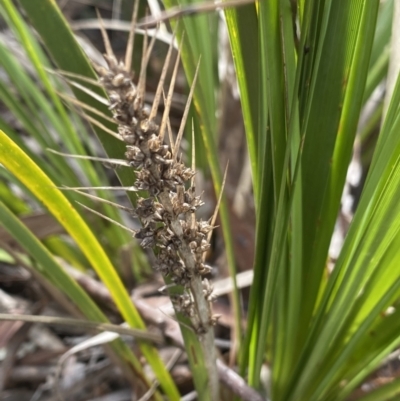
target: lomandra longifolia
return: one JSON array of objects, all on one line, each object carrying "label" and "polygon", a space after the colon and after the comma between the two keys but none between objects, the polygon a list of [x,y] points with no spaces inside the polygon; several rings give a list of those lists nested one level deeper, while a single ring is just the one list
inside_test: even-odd
[{"label": "lomandra longifolia", "polygon": [[[182,293],[171,297],[176,311],[180,312],[190,319],[192,328],[199,337],[206,364],[214,394],[218,394],[218,377],[215,366],[216,360],[213,329],[216,319],[211,313],[212,287],[204,276],[211,271],[204,261],[205,252],[210,248],[209,239],[214,223],[197,220],[196,211],[203,203],[200,196],[196,196],[194,184],[194,166],[188,167],[178,158],[178,154],[197,75],[197,70],[177,136],[174,142],[169,123],[169,114],[179,62],[180,49],[175,63],[167,95],[164,94],[164,83],[172,52],[172,45],[170,46],[152,106],[144,104],[146,75],[146,69],[155,38],[148,45],[148,36],[144,36],[142,63],[137,85],[133,81],[133,75],[130,70],[131,53],[133,46],[133,29],[128,46],[125,62],[116,60],[103,28],[104,39],[107,53],[104,57],[108,67],[95,66],[100,82],[108,94],[109,107],[118,126],[118,132],[114,135],[126,144],[125,163],[134,169],[136,176],[135,189],[147,191],[148,196],[138,199],[135,213],[142,223],[142,228],[133,234],[143,248],[153,248],[157,261],[154,268],[184,289]],[[160,123],[155,122],[162,95],[164,99],[164,111]],[[167,131],[169,144],[164,139]]]}]

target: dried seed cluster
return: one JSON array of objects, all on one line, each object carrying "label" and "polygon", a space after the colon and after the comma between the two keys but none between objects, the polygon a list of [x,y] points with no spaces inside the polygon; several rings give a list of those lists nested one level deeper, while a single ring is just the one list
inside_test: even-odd
[{"label": "dried seed cluster", "polygon": [[[153,117],[156,113],[144,104],[144,92],[139,89],[144,84],[133,85],[131,74],[127,70],[124,63],[118,62],[114,55],[104,55],[109,68],[96,67],[101,82],[109,96],[109,106],[118,125],[118,136],[126,145],[126,158],[130,166],[134,168],[137,179],[135,185],[138,189],[148,191],[149,198],[139,198],[135,212],[140,219],[143,226],[135,235],[143,248],[153,247],[157,258],[157,268],[163,275],[171,277],[172,281],[183,286],[185,290],[183,295],[173,297],[176,309],[190,317],[194,328],[200,332],[205,331],[216,322],[216,317],[211,315],[210,303],[212,299],[212,286],[203,276],[209,273],[211,269],[204,262],[204,254],[210,247],[207,237],[213,227],[207,222],[197,220],[194,213],[203,203],[198,195],[196,197],[193,184],[188,183],[194,175],[194,171],[183,164],[176,156],[177,148],[174,152],[163,140],[163,133]],[[207,311],[207,318],[202,317],[205,307]],[[164,126],[169,117],[163,116]]]}]

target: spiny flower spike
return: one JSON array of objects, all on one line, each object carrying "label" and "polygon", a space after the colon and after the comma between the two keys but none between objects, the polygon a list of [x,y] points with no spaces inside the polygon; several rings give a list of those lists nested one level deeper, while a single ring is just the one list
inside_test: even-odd
[{"label": "spiny flower spike", "polygon": [[[201,221],[194,227],[189,222],[193,221],[194,212],[203,204],[199,196],[195,196],[193,185],[186,190],[184,183],[193,179],[194,173],[193,169],[185,166],[177,157],[178,150],[193,92],[192,86],[174,149],[173,154],[168,146],[161,141],[159,134],[159,127],[147,106],[140,107],[140,102],[137,102],[137,87],[127,78],[130,74],[123,63],[117,63],[114,57],[107,51],[107,62],[110,70],[98,69],[100,78],[110,98],[110,108],[118,125],[119,135],[127,144],[126,161],[111,160],[113,164],[132,166],[136,170],[137,178],[134,188],[148,191],[150,195],[148,199],[138,199],[144,206],[142,215],[137,211],[140,218],[148,222],[141,231],[157,231],[158,240],[154,243],[158,249],[159,268],[165,275],[170,275],[173,281],[189,288],[193,277],[206,270],[200,256],[209,249],[210,245],[205,239],[212,227]],[[198,329],[204,331],[209,324],[209,313],[206,321],[200,320]],[[149,214],[157,217],[156,221],[149,220]],[[162,216],[163,227],[159,226],[160,220]],[[91,158],[95,160],[106,161],[100,158]],[[157,95],[161,96],[160,88]],[[150,57],[147,51],[146,58]]]},{"label": "spiny flower spike", "polygon": [[[171,134],[170,146],[164,140],[165,130],[170,131],[169,113],[179,62],[175,63],[166,100],[164,94],[164,83],[171,56],[172,46],[170,47],[156,92],[153,105],[149,107],[144,104],[146,73],[148,63],[155,40],[155,35],[148,46],[147,33],[144,37],[142,63],[137,85],[134,84],[130,70],[130,55],[126,57],[125,62],[118,61],[112,53],[104,28],[102,28],[106,51],[105,58],[108,68],[95,66],[100,82],[109,96],[109,108],[118,127],[118,134],[113,134],[126,143],[125,162],[135,170],[136,175],[135,190],[147,190],[148,198],[139,197],[135,211],[142,223],[142,228],[134,233],[134,237],[140,240],[141,247],[154,249],[157,261],[155,268],[174,282],[184,288],[183,294],[172,296],[175,309],[190,318],[192,328],[198,335],[209,377],[212,399],[219,399],[218,382],[213,327],[218,319],[211,312],[212,286],[204,276],[211,271],[204,261],[204,255],[210,249],[209,236],[214,227],[207,222],[197,220],[195,213],[203,203],[200,197],[196,195],[193,178],[195,174],[193,157],[191,167],[185,166],[178,154],[199,69],[198,64],[176,141],[173,143]],[[160,126],[155,120],[161,96],[165,98],[165,107]]]}]

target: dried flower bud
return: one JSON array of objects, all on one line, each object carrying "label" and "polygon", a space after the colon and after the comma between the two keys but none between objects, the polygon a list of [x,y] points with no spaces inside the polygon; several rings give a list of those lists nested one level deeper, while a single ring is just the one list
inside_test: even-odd
[{"label": "dried flower bud", "polygon": [[[119,87],[123,85],[125,80],[125,75],[121,73],[120,73],[113,77],[112,81],[112,85],[116,87]],[[128,79],[128,83],[129,85],[129,81]]]},{"label": "dried flower bud", "polygon": [[213,327],[214,326],[218,323],[218,321],[222,315],[218,314],[217,314],[210,316],[210,323]]}]

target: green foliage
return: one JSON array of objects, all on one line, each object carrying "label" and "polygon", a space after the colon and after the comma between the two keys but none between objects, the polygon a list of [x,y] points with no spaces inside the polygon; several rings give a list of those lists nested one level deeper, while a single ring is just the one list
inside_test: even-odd
[{"label": "green foliage", "polygon": [[[122,316],[134,328],[144,328],[144,324],[121,281],[116,270],[113,266],[93,233],[62,193],[33,161],[0,130],[0,159],[5,168],[22,182],[63,226],[79,246],[103,282],[108,288]],[[55,285],[70,297],[88,318],[105,321],[105,317],[101,314],[90,299],[40,245],[34,236],[4,207],[3,224],[10,232],[38,261],[45,277],[50,277]],[[154,348],[146,344],[141,344],[141,350],[152,366],[166,392],[170,395],[171,399],[179,399],[179,395],[165,367]],[[139,362],[128,352],[135,369],[141,371]]]},{"label": "green foliage", "polygon": [[[228,10],[226,14],[239,82],[253,171],[257,213],[257,243],[254,280],[249,308],[249,328],[242,352],[242,369],[248,368],[250,383],[259,388],[261,367],[267,356],[272,367],[271,396],[273,400],[342,400],[374,370],[387,352],[395,348],[400,339],[393,328],[393,316],[386,316],[385,310],[396,302],[399,289],[399,275],[394,268],[397,258],[398,222],[396,180],[397,140],[394,136],[399,116],[395,97],[381,133],[362,198],[339,259],[332,274],[327,273],[326,260],[354,142],[361,106],[383,76],[387,62],[380,59],[383,45],[388,43],[391,2],[385,3],[377,20],[379,1],[306,1],[298,3],[299,42],[293,42],[293,10],[285,0],[246,6],[245,10]],[[245,43],[250,40],[255,44],[255,35],[259,44],[258,85],[250,91],[250,83],[244,78],[251,67]],[[256,19],[249,32],[242,28],[246,18]],[[251,150],[254,142],[259,146],[258,158]],[[373,333],[380,337],[379,345],[371,337]]]},{"label": "green foliage", "polygon": [[[337,217],[362,107],[385,76],[389,58],[390,25],[394,2],[374,0],[279,0],[263,1],[224,10],[240,92],[248,150],[250,156],[257,221],[254,279],[249,301],[246,333],[240,338],[240,311],[237,291],[234,297],[236,331],[240,345],[240,368],[249,383],[275,401],[344,401],[384,360],[399,345],[400,249],[400,137],[400,79],[397,84],[375,147],[368,149],[366,160],[371,162],[363,193],[340,255],[332,272],[327,269],[328,250]],[[16,239],[25,244],[24,250],[39,263],[43,275],[75,301],[87,318],[102,321],[106,319],[75,282],[67,277],[52,255],[15,217],[31,210],[32,199],[43,202],[76,240],[76,257],[61,249],[60,254],[72,264],[93,267],[110,290],[124,317],[134,327],[144,327],[108,257],[116,262],[117,249],[131,240],[128,235],[94,217],[95,224],[107,238],[106,254],[87,226],[87,215],[80,216],[73,203],[80,195],[70,192],[63,194],[54,186],[78,186],[82,184],[70,164],[50,153],[43,157],[33,152],[7,122],[0,119],[0,127],[7,135],[2,134],[0,154],[2,180],[19,184],[29,202],[17,203],[7,185],[0,184],[0,214],[2,222]],[[7,107],[42,150],[49,148],[82,155],[92,146],[80,118],[65,109],[57,93],[66,90],[62,83],[45,69],[51,64],[10,0],[3,0],[0,11],[22,44],[34,70],[34,79],[4,44],[0,43],[0,59],[13,87],[0,80],[0,95]],[[196,123],[202,130],[202,146],[197,146],[198,160],[209,160],[216,193],[221,191],[221,176],[216,147],[217,31],[217,14],[184,17],[178,28],[178,38],[185,32],[182,60],[188,80],[192,82],[197,63],[201,56],[200,72],[195,94]],[[60,69],[95,78],[94,73],[54,2],[50,0],[19,0],[49,54]],[[179,399],[177,391],[154,349],[144,344],[143,350],[170,399]],[[124,146],[97,127],[93,127],[108,156],[121,159]],[[221,207],[221,217],[231,276],[236,273],[226,206],[224,202]],[[93,187],[107,181],[105,174],[87,161],[79,161],[79,168]],[[400,393],[397,380],[365,396],[363,400],[392,400]],[[378,108],[361,134],[361,142],[366,143],[381,116],[382,108]],[[207,399],[205,366],[199,366],[195,380],[201,399]],[[123,356],[124,344],[117,342],[113,351],[139,372],[140,368],[133,355]],[[107,110],[81,91],[72,88],[78,99],[106,114]],[[132,185],[134,178],[130,169],[120,169],[118,173],[122,185]],[[271,368],[271,378],[266,389],[261,382],[260,373],[265,363]],[[165,6],[186,5],[196,1],[164,0]],[[120,222],[120,215],[106,206],[103,213]],[[38,90],[35,79],[39,79],[43,91]],[[43,185],[50,189],[42,194]],[[109,199],[110,194],[98,194]]]},{"label": "green foliage", "polygon": [[[33,197],[47,208],[71,236],[90,264],[110,291],[121,314],[132,327],[143,328],[144,324],[124,287],[117,270],[110,261],[104,250],[82,217],[87,217],[87,213],[80,214],[69,201],[78,199],[72,191],[61,193],[55,185],[80,186],[80,182],[64,159],[48,154],[49,162],[31,152],[12,130],[5,127],[8,135],[1,133],[0,161],[6,169],[2,171],[8,179],[17,179],[29,196]],[[69,116],[55,90],[60,82],[54,82],[44,67],[49,64],[22,18],[18,13],[11,1],[4,1],[1,7],[2,12],[20,40],[37,73],[37,77],[46,91],[49,100],[40,92],[10,53],[3,49],[3,54],[9,58],[11,64],[8,72],[13,80],[20,85],[18,94],[26,97],[26,107],[32,106],[32,110],[25,109],[25,104],[20,105],[13,92],[6,93],[5,99],[11,110],[25,125],[26,130],[38,141],[44,152],[47,148],[60,149],[59,144],[46,122],[46,117],[55,124],[54,128],[67,150],[73,154],[85,154],[84,142],[89,140],[89,134],[80,139],[76,134],[82,126],[73,126],[74,117]],[[88,60],[76,42],[70,29],[54,2],[44,1],[23,4],[33,23],[38,23],[39,32],[47,45],[47,49],[57,62],[59,68],[85,76],[94,76]],[[152,367],[163,389],[171,400],[179,400],[179,393],[155,348],[145,344],[140,344],[141,350]],[[96,310],[86,294],[70,279],[66,282],[60,279],[51,281],[67,294],[85,314],[88,318],[104,321],[105,317]],[[116,227],[108,228],[106,223],[105,228],[97,231],[109,235],[111,244],[117,249],[132,239]],[[123,155],[123,147],[109,135],[95,128],[96,132],[104,140],[103,144],[110,157],[119,157]],[[83,175],[91,186],[98,186],[105,182],[104,174],[101,179],[87,160],[79,164]],[[140,365],[123,343],[117,342],[116,349],[122,361],[126,359],[145,381]],[[134,178],[130,169],[120,170],[121,182],[131,186]],[[121,221],[120,216],[111,207],[106,207],[104,214],[114,220]],[[54,261],[50,264],[48,254],[43,266],[45,276],[55,266]],[[49,114],[37,119],[32,118],[33,110],[39,110]],[[79,92],[80,99],[88,104],[93,104],[93,99]],[[37,244],[30,240],[27,251],[32,254]],[[23,243],[25,238],[14,231],[17,240]],[[66,274],[58,266],[58,277]],[[75,298],[73,291],[79,291],[80,296]],[[37,261],[40,255],[44,255],[42,250],[40,254],[34,254]],[[30,89],[29,98],[24,88]],[[110,199],[110,195],[102,193],[106,198]],[[104,221],[99,219],[100,224],[104,226]],[[85,131],[80,131],[83,136]],[[73,65],[74,69],[68,67]]]}]

